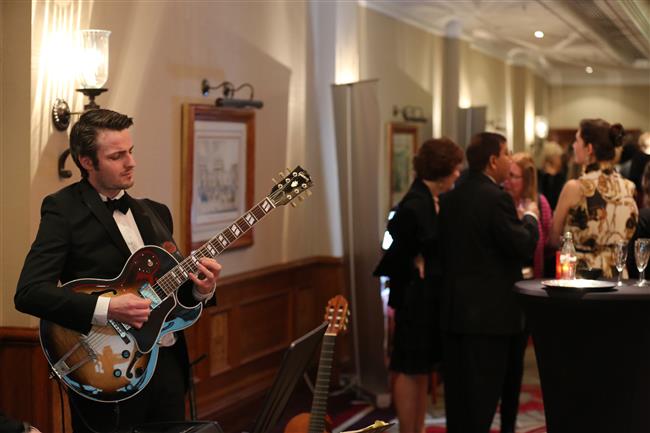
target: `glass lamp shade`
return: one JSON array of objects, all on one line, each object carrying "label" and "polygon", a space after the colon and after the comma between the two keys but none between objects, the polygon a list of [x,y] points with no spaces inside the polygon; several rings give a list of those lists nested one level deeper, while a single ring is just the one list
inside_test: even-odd
[{"label": "glass lamp shade", "polygon": [[109,37],[111,32],[106,30],[96,30],[92,29],[80,31],[79,39],[80,47],[78,63],[79,67],[79,79],[81,87],[85,89],[94,89],[101,88],[106,82],[108,78],[109,58]]},{"label": "glass lamp shade", "polygon": [[535,119],[535,135],[540,138],[544,139],[548,137],[549,128],[548,121],[545,116],[536,116]]}]

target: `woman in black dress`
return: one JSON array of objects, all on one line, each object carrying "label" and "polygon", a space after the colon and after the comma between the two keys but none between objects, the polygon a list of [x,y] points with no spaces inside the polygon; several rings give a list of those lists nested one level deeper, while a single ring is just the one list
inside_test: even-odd
[{"label": "woman in black dress", "polygon": [[442,271],[440,264],[437,238],[438,196],[452,188],[459,174],[463,157],[462,149],[446,138],[428,140],[420,147],[413,161],[416,178],[407,193],[397,206],[395,215],[388,224],[388,230],[394,241],[374,274],[390,276],[390,293],[389,305],[395,309],[395,328],[392,353],[390,359],[390,370],[396,373],[393,388],[393,396],[401,433],[419,433],[424,431],[424,420],[426,411],[428,380],[430,374],[441,359],[441,340],[439,322],[439,287]]}]

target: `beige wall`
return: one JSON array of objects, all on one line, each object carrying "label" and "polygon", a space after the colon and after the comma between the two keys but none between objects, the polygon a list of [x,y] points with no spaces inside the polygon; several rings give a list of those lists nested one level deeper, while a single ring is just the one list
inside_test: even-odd
[{"label": "beige wall", "polygon": [[24,78],[29,76],[31,54],[30,47],[30,2],[0,2],[0,324],[27,324],[27,317],[16,312],[13,307],[13,296],[16,283],[30,240],[30,220],[32,213],[29,204],[30,191],[29,185],[30,147],[29,133],[30,129],[30,82]]},{"label": "beige wall", "polygon": [[[488,55],[474,49],[467,43],[463,43],[461,62],[460,97],[461,101],[465,100],[473,106],[487,106],[486,121],[492,127],[506,127],[506,65],[504,61]],[[497,132],[505,134],[504,129]]]},{"label": "beige wall", "polygon": [[381,115],[387,121],[396,119],[401,121],[401,115],[394,119],[392,111],[393,106],[415,105],[421,107],[429,121],[426,125],[422,125],[422,138],[431,137],[431,121],[434,75],[439,72],[438,65],[433,65],[434,52],[439,46],[439,37],[366,8],[360,8],[359,15],[360,79],[379,79],[379,95]]},{"label": "beige wall", "polygon": [[[440,74],[440,65],[433,63],[435,52],[440,49],[440,38],[429,33],[366,8],[359,8],[359,79],[379,79],[378,88],[379,109],[382,124],[387,126],[390,121],[403,122],[401,115],[393,116],[393,107],[417,106],[422,108],[424,117],[428,119],[428,123],[417,123],[419,130],[419,143],[432,136],[432,114],[434,97],[440,97],[434,94],[434,75]],[[387,210],[390,206],[388,202],[389,184],[388,153],[386,133],[388,127],[382,128],[381,143],[377,143],[377,151],[381,153],[380,162],[382,166],[378,177],[380,191],[386,192],[381,195],[380,208]]]},{"label": "beige wall", "polygon": [[551,128],[576,128],[582,118],[602,118],[611,122],[621,122],[625,128],[632,129],[650,130],[650,85],[644,86],[611,86],[552,86],[550,94],[550,105],[549,123]]}]

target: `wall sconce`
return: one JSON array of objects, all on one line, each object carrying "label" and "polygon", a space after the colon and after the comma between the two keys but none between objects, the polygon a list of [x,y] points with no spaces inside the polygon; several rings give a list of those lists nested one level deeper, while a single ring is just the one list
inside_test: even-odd
[{"label": "wall sconce", "polygon": [[[252,85],[248,83],[244,83],[238,87],[228,81],[224,81],[216,86],[212,87],[207,79],[203,79],[201,83],[201,91],[204,96],[208,96],[211,90],[223,89],[223,97],[215,99],[215,106],[220,107],[242,108],[251,107],[260,109],[264,106],[263,101],[253,99],[254,95],[254,89]],[[234,98],[235,93],[245,87],[250,88],[250,94],[249,99],[238,99]]]},{"label": "wall sconce", "polygon": [[424,112],[422,108],[418,106],[405,106],[400,110],[398,106],[393,106],[393,116],[397,116],[401,113],[402,117],[404,121],[424,123],[428,121],[426,117],[424,117]]},{"label": "wall sconce", "polygon": [[[109,54],[109,41],[110,31],[92,29],[79,31],[78,76],[81,88],[75,90],[89,97],[89,103],[84,105],[84,111],[101,108],[95,101],[95,97],[109,90],[102,87],[106,82],[108,78]],[[62,99],[56,99],[52,109],[52,120],[55,128],[60,131],[65,131],[69,127],[71,115],[81,114],[81,112],[71,112],[68,103]],[[65,161],[71,152],[68,148],[59,156],[58,165],[58,173],[60,178],[68,178],[72,176],[71,170],[64,170]]]}]

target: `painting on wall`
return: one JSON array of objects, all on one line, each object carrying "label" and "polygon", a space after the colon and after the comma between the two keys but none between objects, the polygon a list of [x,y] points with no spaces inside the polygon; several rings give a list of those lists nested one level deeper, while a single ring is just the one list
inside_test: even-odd
[{"label": "painting on wall", "polygon": [[396,122],[390,122],[388,126],[388,145],[389,153],[390,183],[389,204],[391,208],[398,203],[408,190],[414,178],[414,174],[412,162],[417,149],[418,137],[418,129],[416,125]]},{"label": "painting on wall", "polygon": [[[242,215],[253,206],[254,168],[254,112],[250,110],[220,108],[208,105],[184,104],[183,109],[182,195],[183,226],[183,244],[188,252],[201,246]],[[253,228],[231,243],[230,248],[247,246],[253,244]]]}]

